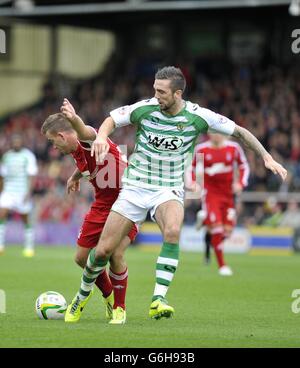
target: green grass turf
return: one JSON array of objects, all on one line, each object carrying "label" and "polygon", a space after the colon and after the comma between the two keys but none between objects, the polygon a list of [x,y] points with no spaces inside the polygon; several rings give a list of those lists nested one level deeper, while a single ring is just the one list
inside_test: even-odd
[{"label": "green grass turf", "polygon": [[210,266],[202,265],[202,254],[182,253],[179,268],[168,294],[169,303],[176,308],[174,319],[157,321],[148,319],[148,310],[154,286],[154,270],[158,250],[148,252],[141,249],[129,249],[126,254],[129,267],[129,284],[127,296],[127,324],[122,326],[109,326],[104,317],[104,309],[98,290],[85,309],[79,324],[66,324],[62,321],[39,320],[35,314],[34,308],[35,298],[44,291],[53,290],[62,293],[69,302],[78,289],[82,270],[72,262],[75,249],[63,247],[38,247],[36,257],[32,259],[23,259],[20,247],[10,246],[0,258],[0,288],[6,292],[7,304],[6,313],[0,314],[0,347],[151,347],[155,348],[170,347],[300,347],[300,314],[293,313],[291,309],[293,289],[300,289],[300,259],[299,255],[287,256],[267,256],[227,255],[227,260],[236,273],[232,278],[223,278],[217,275],[215,262]]}]

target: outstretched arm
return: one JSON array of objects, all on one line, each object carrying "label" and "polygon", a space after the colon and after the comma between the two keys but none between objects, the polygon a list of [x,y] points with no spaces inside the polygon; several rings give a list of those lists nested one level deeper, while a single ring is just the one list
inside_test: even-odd
[{"label": "outstretched arm", "polygon": [[236,125],[232,136],[236,138],[241,141],[244,145],[252,150],[257,154],[262,157],[264,161],[265,167],[270,170],[275,174],[278,174],[285,181],[287,174],[287,170],[280,164],[274,160],[272,156],[268,153],[264,147],[252,133],[246,129],[240,126]]},{"label": "outstretched arm", "polygon": [[115,124],[114,120],[110,117],[107,117],[101,125],[98,131],[96,138],[93,143],[92,146],[91,152],[91,156],[95,156],[96,163],[101,164],[103,163],[103,161],[109,150],[109,145],[107,141],[108,136],[113,132],[115,128]]},{"label": "outstretched arm", "polygon": [[61,111],[64,116],[68,119],[77,133],[79,141],[80,140],[89,140],[93,141],[96,137],[96,133],[94,129],[92,127],[85,125],[81,118],[77,115],[75,110],[72,104],[65,98],[64,99],[63,104],[61,107]]}]

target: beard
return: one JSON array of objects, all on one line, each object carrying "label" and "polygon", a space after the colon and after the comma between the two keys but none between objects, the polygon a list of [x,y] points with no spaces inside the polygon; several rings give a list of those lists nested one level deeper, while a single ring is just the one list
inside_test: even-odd
[{"label": "beard", "polygon": [[161,105],[160,106],[161,111],[167,111],[171,109],[175,104],[175,100],[171,101],[170,103]]}]

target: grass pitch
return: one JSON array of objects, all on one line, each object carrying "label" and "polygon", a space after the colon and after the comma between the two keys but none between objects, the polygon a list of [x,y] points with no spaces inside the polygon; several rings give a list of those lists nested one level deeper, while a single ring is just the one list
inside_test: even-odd
[{"label": "grass pitch", "polygon": [[225,256],[235,273],[233,277],[219,277],[215,263],[205,267],[202,262],[202,254],[182,253],[178,269],[168,294],[168,300],[175,309],[174,319],[157,321],[148,319],[148,312],[155,281],[155,264],[159,249],[148,251],[137,248],[127,250],[127,259],[129,267],[129,283],[127,295],[127,324],[120,326],[108,325],[104,315],[104,306],[97,290],[85,310],[79,323],[75,324],[66,324],[62,321],[39,320],[35,314],[34,305],[36,298],[44,291],[53,290],[62,293],[69,302],[75,294],[80,284],[81,271],[73,261],[74,248],[60,247],[38,247],[36,257],[32,259],[24,259],[21,254],[21,247],[10,246],[0,258],[0,289],[5,291],[7,300],[6,313],[0,313],[0,347],[112,347],[129,348],[140,347],[163,348],[224,347],[300,347],[300,314],[292,313],[292,304],[296,299],[291,297],[294,289],[300,289],[300,256],[265,256],[231,255]]}]

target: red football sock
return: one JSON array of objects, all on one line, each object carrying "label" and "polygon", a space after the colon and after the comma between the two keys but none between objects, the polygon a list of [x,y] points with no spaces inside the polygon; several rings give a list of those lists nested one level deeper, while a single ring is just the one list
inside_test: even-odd
[{"label": "red football sock", "polygon": [[210,239],[212,246],[213,246],[219,268],[225,265],[224,257],[223,252],[223,245],[224,237],[223,230],[219,229],[216,229],[211,232],[211,241]]},{"label": "red football sock", "polygon": [[96,285],[102,293],[104,298],[108,297],[111,293],[113,289],[113,286],[108,275],[106,271],[106,269],[104,269],[99,275],[97,278],[95,283]]},{"label": "red football sock", "polygon": [[114,304],[113,308],[115,309],[119,306],[123,308],[125,311],[125,301],[127,285],[128,277],[128,272],[127,267],[124,272],[120,273],[114,273],[110,268],[109,273],[109,275],[111,282],[113,286],[114,294]]}]

